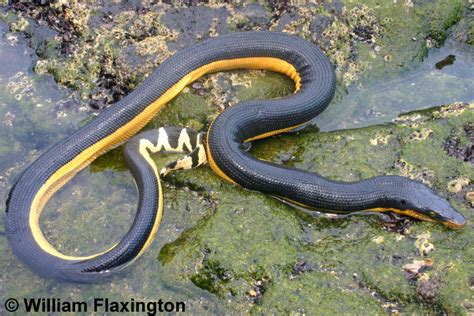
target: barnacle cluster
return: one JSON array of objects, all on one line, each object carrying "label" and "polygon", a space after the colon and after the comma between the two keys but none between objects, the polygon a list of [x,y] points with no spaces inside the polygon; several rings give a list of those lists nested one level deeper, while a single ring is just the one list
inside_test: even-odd
[{"label": "barnacle cluster", "polygon": [[238,101],[235,96],[235,92],[232,88],[231,80],[222,74],[216,74],[211,76],[210,76],[204,80],[203,85],[210,92],[211,98],[211,103],[218,106],[222,111],[226,108],[236,104]]},{"label": "barnacle cluster", "polygon": [[403,159],[399,159],[395,162],[395,166],[398,170],[400,175],[412,179],[420,181],[430,186],[435,177],[434,171],[424,168],[420,169],[409,162]]},{"label": "barnacle cluster", "polygon": [[388,134],[388,135],[377,134],[374,138],[369,139],[369,144],[373,146],[380,145],[386,145],[390,139],[391,137],[392,136]]},{"label": "barnacle cluster", "polygon": [[91,16],[91,8],[87,5],[83,3],[75,2],[74,1],[72,5],[68,6],[66,1],[65,4],[61,4],[61,1],[59,1],[55,4],[52,4],[53,8],[62,9],[64,14],[64,18],[71,24],[75,31],[83,36],[87,36],[89,32],[89,28],[88,24]]},{"label": "barnacle cluster", "polygon": [[357,40],[370,44],[374,44],[377,36],[381,33],[382,29],[380,25],[377,17],[372,9],[365,5],[358,5],[348,10],[346,6],[343,9],[343,16],[345,16],[351,27],[351,36]]},{"label": "barnacle cluster", "polygon": [[[377,37],[382,33],[382,27],[372,9],[365,5],[359,4],[349,9],[343,6],[340,14],[329,13],[324,5],[320,3],[310,5],[295,8],[289,12],[285,12],[286,16],[281,18],[270,26],[270,30],[280,30],[287,33],[294,34],[318,44],[332,60],[336,67],[336,73],[338,80],[347,85],[358,79],[358,75],[364,70],[365,65],[356,60],[357,51],[355,43],[362,42],[369,45],[372,49],[376,50]],[[322,25],[322,32],[316,31],[319,27],[315,25]],[[286,21],[284,25],[280,25],[282,21]]]},{"label": "barnacle cluster", "polygon": [[381,34],[383,29],[373,10],[364,4],[360,4],[350,9],[347,7],[342,7],[342,12],[340,16],[335,16],[330,24],[322,33],[320,38],[316,38],[316,42],[322,47],[332,60],[336,67],[336,74],[338,78],[346,87],[359,78],[359,75],[367,65],[357,60],[357,52],[356,43],[361,42],[366,44],[373,50],[375,55],[380,48],[376,45],[377,39]]},{"label": "barnacle cluster", "polygon": [[416,129],[410,133],[409,138],[410,140],[414,140],[418,141],[425,140],[433,133],[433,130],[429,128],[419,128],[417,129]]},{"label": "barnacle cluster", "polygon": [[11,23],[10,28],[10,29],[12,32],[16,32],[25,31],[29,24],[28,20],[22,17],[19,17],[18,21]]},{"label": "barnacle cluster", "polygon": [[393,120],[396,123],[400,126],[405,126],[415,130],[412,134],[412,139],[418,139],[420,138],[425,139],[431,131],[428,129],[423,130],[419,128],[423,123],[432,119],[437,119],[444,118],[452,116],[458,116],[466,110],[470,110],[474,109],[474,104],[470,104],[461,102],[454,102],[447,105],[439,107],[439,109],[433,111],[428,115],[424,115],[420,112],[415,112],[411,113],[403,114]]},{"label": "barnacle cluster", "polygon": [[434,245],[430,242],[431,235],[432,234],[428,231],[417,236],[417,238],[415,242],[415,245],[419,252],[422,256],[427,256],[431,251],[435,250],[435,249]]},{"label": "barnacle cluster", "polygon": [[[309,27],[310,27],[310,24],[314,18],[315,11],[310,9],[309,7],[301,7],[297,8],[295,14],[296,18],[291,20],[290,22],[283,26],[282,31],[287,33],[299,35],[304,38],[309,39],[310,35],[311,35]],[[274,23],[273,28],[277,25]]]},{"label": "barnacle cluster", "polygon": [[100,109],[115,101],[125,94],[127,90],[133,89],[140,80],[140,75],[148,73],[171,54],[166,43],[175,41],[178,35],[164,26],[160,21],[162,11],[137,12],[136,10],[125,10],[113,15],[105,11],[101,11],[98,5],[87,5],[74,1],[70,2],[58,1],[46,7],[35,7],[29,11],[19,11],[20,18],[9,26],[11,31],[23,31],[28,25],[28,17],[33,16],[39,19],[39,24],[49,24],[51,28],[57,31],[57,35],[47,38],[45,46],[55,48],[47,54],[40,55],[34,67],[36,73],[49,73],[53,74],[57,82],[80,91],[83,101],[88,101],[92,108]]},{"label": "barnacle cluster", "polygon": [[265,76],[265,72],[257,70],[251,70],[251,71],[239,73],[234,72],[229,75],[220,73],[206,77],[203,81],[203,87],[205,90],[210,92],[211,100],[211,104],[219,106],[221,110],[223,110],[228,107],[237,104],[239,100],[236,95],[237,90],[242,86],[248,88],[252,86],[252,79],[258,76],[260,77]]},{"label": "barnacle cluster", "polygon": [[474,104],[469,104],[461,102],[454,102],[454,103],[444,106],[443,106],[438,110],[434,112],[433,112],[432,116],[435,118],[442,118],[450,116],[457,116],[464,112],[467,109],[471,110],[474,109]]},{"label": "barnacle cluster", "polygon": [[418,127],[419,123],[421,123],[428,119],[424,116],[419,113],[409,113],[407,114],[403,114],[393,120],[396,123],[401,126],[408,126],[412,128],[414,128]]},{"label": "barnacle cluster", "polygon": [[234,31],[240,28],[246,24],[249,23],[249,19],[242,13],[241,12],[237,12],[233,6],[228,6],[229,15],[228,16],[226,22],[230,29]]},{"label": "barnacle cluster", "polygon": [[456,193],[460,192],[464,187],[470,184],[470,179],[466,176],[462,176],[460,177],[455,179],[451,181],[447,184],[447,190],[451,192]]},{"label": "barnacle cluster", "polygon": [[470,204],[472,208],[473,206],[474,208],[474,191],[470,191],[466,193],[465,198]]},{"label": "barnacle cluster", "polygon": [[7,90],[10,94],[14,96],[16,100],[20,100],[24,97],[31,97],[33,94],[33,84],[32,80],[28,75],[23,72],[19,72],[12,76],[11,79],[6,83]]}]

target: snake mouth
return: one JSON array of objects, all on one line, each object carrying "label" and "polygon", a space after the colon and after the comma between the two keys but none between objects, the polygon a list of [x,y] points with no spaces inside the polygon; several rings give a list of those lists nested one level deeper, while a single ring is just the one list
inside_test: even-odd
[{"label": "snake mouth", "polygon": [[429,215],[419,212],[411,210],[399,210],[395,211],[396,213],[409,216],[415,218],[422,220],[440,223],[447,227],[455,229],[461,229],[466,225],[466,221],[463,215],[460,213],[452,209],[444,212],[438,212],[428,211]]},{"label": "snake mouth", "polygon": [[440,223],[447,227],[455,229],[460,229],[464,227],[466,223],[464,216],[456,211],[452,210],[449,210],[445,212],[438,212],[428,211],[429,215],[417,211],[409,210],[395,210],[395,214],[396,213],[412,217],[421,220],[435,222]]},{"label": "snake mouth", "polygon": [[466,221],[463,215],[459,213],[456,212],[451,214],[453,215],[448,218],[444,218],[444,220],[441,220],[441,223],[446,226],[450,228],[459,229],[463,228],[466,224]]},{"label": "snake mouth", "polygon": [[424,221],[428,221],[433,222],[440,223],[447,227],[455,229],[459,229],[463,228],[466,224],[466,220],[462,214],[452,209],[442,213],[438,212],[428,211],[428,214],[413,210],[403,210],[391,208],[374,208],[369,211],[384,212],[392,212],[401,215],[406,216]]},{"label": "snake mouth", "polygon": [[463,223],[458,223],[450,221],[446,221],[446,222],[441,223],[450,228],[457,229],[461,229],[465,226],[465,222]]}]

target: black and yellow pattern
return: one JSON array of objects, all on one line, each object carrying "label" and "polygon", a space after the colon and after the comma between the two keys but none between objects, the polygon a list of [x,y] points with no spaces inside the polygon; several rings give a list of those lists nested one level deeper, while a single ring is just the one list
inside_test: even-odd
[{"label": "black and yellow pattern", "polygon": [[242,144],[290,130],[302,125],[322,112],[332,99],[335,89],[335,77],[333,67],[326,56],[314,45],[299,38],[280,33],[262,32],[241,32],[214,38],[177,53],[159,66],[136,90],[69,137],[52,147],[27,168],[10,193],[7,203],[6,232],[11,246],[16,255],[41,275],[70,281],[85,282],[106,276],[121,268],[142,253],[150,244],[158,228],[162,213],[163,197],[158,170],[151,160],[150,153],[161,150],[196,149],[188,156],[161,172],[165,174],[172,169],[178,169],[204,161],[203,148],[195,149],[188,132],[170,137],[173,131],[157,132],[146,132],[126,146],[126,159],[135,178],[139,192],[139,205],[135,219],[130,229],[120,242],[104,252],[86,257],[73,257],[58,252],[44,237],[39,227],[39,218],[43,207],[52,195],[82,169],[97,157],[128,139],[144,127],[159,110],[186,86],[207,73],[241,68],[262,69],[282,73],[294,79],[296,94],[280,99],[243,102],[221,114],[212,124],[207,134],[207,158],[213,170],[222,178],[250,189],[272,194],[306,207],[348,212],[369,209],[380,211],[395,210],[400,213],[441,222],[448,226],[458,227],[464,225],[464,218],[445,201],[424,185],[401,177],[377,177],[354,183],[343,183],[328,180],[313,173],[287,168],[255,159],[243,148]]}]

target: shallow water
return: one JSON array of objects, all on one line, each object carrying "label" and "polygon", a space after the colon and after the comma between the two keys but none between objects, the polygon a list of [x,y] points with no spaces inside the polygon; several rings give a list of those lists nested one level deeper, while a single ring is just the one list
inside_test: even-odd
[{"label": "shallow water", "polygon": [[374,82],[370,75],[368,79],[363,79],[350,86],[346,95],[337,99],[314,121],[322,131],[328,131],[361,127],[390,122],[401,113],[424,109],[447,104],[455,101],[470,102],[474,101],[474,47],[467,45],[463,45],[453,40],[448,40],[445,45],[438,49],[432,49],[427,57],[422,63],[402,72],[398,77],[386,80],[378,80]]},{"label": "shallow water", "polygon": [[[58,86],[50,75],[39,76],[34,74],[31,69],[35,58],[34,51],[26,45],[25,39],[18,35],[6,32],[7,28],[4,24],[0,23],[0,58],[4,61],[0,70],[0,116],[1,120],[0,139],[0,168],[3,181],[13,184],[11,176],[17,173],[27,161],[30,161],[46,148],[77,129],[88,116],[83,108],[78,108],[77,93],[63,87]],[[1,194],[6,192],[3,185]]]}]

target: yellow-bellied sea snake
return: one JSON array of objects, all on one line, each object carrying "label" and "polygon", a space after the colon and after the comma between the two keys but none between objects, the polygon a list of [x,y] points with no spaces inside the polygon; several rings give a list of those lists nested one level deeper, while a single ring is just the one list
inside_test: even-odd
[{"label": "yellow-bellied sea snake", "polygon": [[[463,227],[465,218],[432,190],[419,182],[397,176],[379,176],[356,182],[335,182],[313,173],[285,167],[256,159],[243,149],[243,143],[291,130],[314,118],[327,107],[335,92],[335,74],[331,62],[317,46],[298,37],[272,32],[241,32],[209,39],[179,52],[164,62],[130,94],[103,112],[91,122],[49,149],[27,168],[10,192],[7,204],[6,229],[8,240],[15,254],[35,271],[44,276],[79,282],[94,281],[119,269],[141,254],[152,242],[160,222],[163,206],[159,174],[149,155],[166,144],[156,131],[147,134],[129,146],[136,154],[127,158],[139,190],[139,204],[135,219],[130,229],[120,242],[103,252],[85,257],[73,257],[58,252],[44,237],[39,227],[40,213],[49,198],[78,172],[99,156],[130,138],[146,125],[161,108],[189,84],[207,73],[244,68],[269,70],[287,75],[294,81],[296,92],[288,97],[272,100],[258,100],[242,102],[226,110],[215,119],[207,133],[207,158],[213,170],[222,178],[251,190],[256,190],[279,197],[301,206],[349,213],[362,210],[391,211],[422,219],[440,222],[451,227]],[[168,139],[174,149],[195,150],[198,145],[188,134],[179,139],[181,131]]]}]

